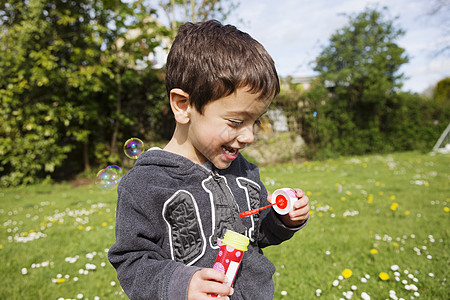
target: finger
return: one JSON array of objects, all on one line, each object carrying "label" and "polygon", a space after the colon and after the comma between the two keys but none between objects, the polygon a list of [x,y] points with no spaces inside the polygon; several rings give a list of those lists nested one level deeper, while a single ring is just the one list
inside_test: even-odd
[{"label": "finger", "polygon": [[309,203],[309,197],[306,195],[294,202],[293,206],[294,208],[294,210],[300,209],[308,205]]},{"label": "finger", "polygon": [[199,271],[200,278],[203,280],[211,281],[215,281],[221,283],[225,283],[226,281],[226,275],[221,272],[217,270],[210,268],[206,268]]},{"label": "finger", "polygon": [[269,203],[273,203],[271,202],[272,194],[271,194],[267,196],[267,200]]},{"label": "finger", "polygon": [[291,220],[297,219],[301,218],[300,219],[304,220],[308,217],[310,208],[308,204],[305,204],[307,205],[300,207],[302,208],[295,209],[289,213],[289,216]]},{"label": "finger", "polygon": [[230,286],[218,282],[212,281],[204,281],[202,287],[202,292],[206,294],[214,294],[221,295],[225,296],[232,295],[234,291]]},{"label": "finger", "polygon": [[305,195],[304,194],[303,190],[297,188],[293,190],[296,192],[296,196],[299,198],[301,198]]},{"label": "finger", "polygon": [[294,222],[301,222],[299,221],[303,222],[308,219],[308,214],[303,214],[299,215],[288,215],[290,216],[290,220]]}]

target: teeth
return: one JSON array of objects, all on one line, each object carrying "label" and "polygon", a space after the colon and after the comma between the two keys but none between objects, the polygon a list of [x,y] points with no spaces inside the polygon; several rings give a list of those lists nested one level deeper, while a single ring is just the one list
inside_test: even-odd
[{"label": "teeth", "polygon": [[226,153],[232,155],[236,153],[237,151],[237,149],[232,148],[222,147],[225,151]]}]

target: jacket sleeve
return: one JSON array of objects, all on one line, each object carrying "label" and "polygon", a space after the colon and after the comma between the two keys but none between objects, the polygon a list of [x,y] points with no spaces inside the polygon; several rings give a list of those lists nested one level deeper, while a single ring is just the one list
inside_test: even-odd
[{"label": "jacket sleeve", "polygon": [[299,230],[303,228],[308,223],[309,217],[304,223],[297,227],[288,227],[277,217],[277,213],[272,209],[268,209],[265,213],[261,218],[260,231],[258,236],[259,244],[261,248],[272,245],[276,245],[281,243],[289,239]]},{"label": "jacket sleeve", "polygon": [[[258,245],[262,248],[272,245],[276,245],[281,243],[291,238],[297,231],[301,229],[305,226],[309,220],[309,218],[301,225],[297,227],[289,227],[284,224],[278,217],[276,212],[271,208],[269,208],[260,212],[260,223],[258,237]],[[259,170],[260,169],[256,168],[257,172],[256,176],[259,183],[261,187],[260,196],[260,200],[261,206],[265,206],[267,203],[267,198],[268,194],[267,190],[264,185],[261,181],[259,175]]]},{"label": "jacket sleeve", "polygon": [[147,299],[172,300],[187,299],[188,288],[192,275],[200,268],[188,266],[173,260],[165,253],[160,245],[163,241],[161,229],[151,222],[149,218],[129,192],[119,186],[115,230],[116,242],[110,249],[108,255],[109,260],[116,270],[118,279],[124,291],[130,299]]}]

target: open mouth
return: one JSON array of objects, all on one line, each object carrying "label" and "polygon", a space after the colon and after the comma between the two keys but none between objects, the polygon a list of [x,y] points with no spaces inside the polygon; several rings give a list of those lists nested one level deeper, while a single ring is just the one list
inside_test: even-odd
[{"label": "open mouth", "polygon": [[224,153],[228,156],[233,157],[237,156],[238,152],[238,149],[225,146],[222,146],[222,149]]}]

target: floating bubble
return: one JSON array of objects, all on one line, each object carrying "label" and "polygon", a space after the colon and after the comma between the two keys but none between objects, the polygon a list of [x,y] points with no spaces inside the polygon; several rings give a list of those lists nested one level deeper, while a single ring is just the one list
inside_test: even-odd
[{"label": "floating bubble", "polygon": [[96,180],[96,185],[100,188],[109,190],[113,188],[119,183],[122,172],[122,170],[119,166],[113,165],[111,165],[101,170],[97,173]]},{"label": "floating bubble", "polygon": [[122,174],[122,170],[119,166],[115,165],[111,165],[107,167],[106,166],[105,170],[109,170],[109,171],[114,173],[118,175],[120,177]]},{"label": "floating bubble", "polygon": [[132,159],[137,159],[139,156],[144,150],[144,144],[140,139],[136,138],[130,138],[125,142],[124,147],[124,152],[126,156]]},{"label": "floating bubble", "polygon": [[316,117],[317,115],[317,111],[314,111],[313,113],[313,117]]}]

